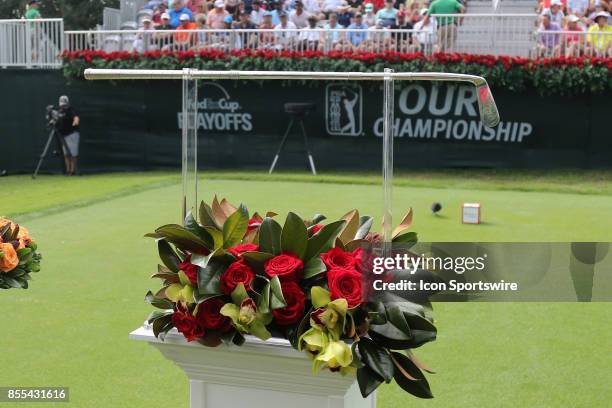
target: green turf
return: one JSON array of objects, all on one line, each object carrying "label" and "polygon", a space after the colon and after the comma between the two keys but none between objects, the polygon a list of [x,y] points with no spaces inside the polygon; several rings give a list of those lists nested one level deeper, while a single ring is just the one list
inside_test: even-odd
[{"label": "green turf", "polygon": [[[142,300],[145,291],[158,285],[147,278],[156,266],[154,243],[141,236],[161,224],[178,221],[179,184],[158,186],[154,183],[172,183],[172,176],[155,174],[102,176],[67,179],[57,177],[34,181],[21,177],[0,178],[0,192],[8,185],[29,193],[23,204],[18,193],[0,200],[0,213],[17,214],[16,221],[25,221],[44,255],[43,269],[27,291],[5,291],[0,294],[0,368],[0,386],[70,386],[72,407],[117,407],[188,406],[187,382],[182,372],[149,346],[127,340],[127,334],[144,320],[150,308]],[[612,398],[612,372],[610,304],[502,304],[436,304],[439,339],[417,351],[420,358],[439,373],[430,376],[435,398],[432,402],[413,399],[390,385],[381,389],[378,408],[446,407],[608,407]],[[470,188],[460,185],[431,188],[399,186],[394,190],[395,214],[412,205],[415,209],[415,227],[422,240],[536,241],[541,240],[610,240],[612,236],[612,196],[553,192],[495,191],[491,182],[473,177]],[[300,180],[266,182],[253,175],[250,180],[202,180],[200,195],[208,198],[216,193],[237,202],[243,201],[253,210],[297,211],[305,216],[318,212],[337,217],[353,206],[376,217],[380,212],[381,192],[379,186],[305,182]],[[459,221],[459,206],[462,201],[481,201],[485,224],[478,226],[462,225]],[[444,203],[443,216],[430,216],[428,206],[435,200]],[[127,194],[136,185],[139,191]],[[22,407],[39,405],[18,404]]]}]

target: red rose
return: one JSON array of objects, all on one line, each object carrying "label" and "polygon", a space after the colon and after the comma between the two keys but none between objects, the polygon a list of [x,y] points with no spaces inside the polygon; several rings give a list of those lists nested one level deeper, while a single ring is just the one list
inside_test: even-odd
[{"label": "red rose", "polygon": [[260,227],[262,223],[262,220],[257,220],[259,219],[251,218],[253,219],[249,219],[248,224],[247,231],[249,232]]},{"label": "red rose", "polygon": [[309,230],[308,231],[310,236],[313,236],[319,232],[323,227],[323,226],[319,224],[314,224],[316,225],[311,226]]},{"label": "red rose", "polygon": [[281,286],[286,305],[285,307],[278,309],[272,311],[275,321],[278,325],[285,326],[295,324],[299,322],[302,319],[305,305],[305,296],[296,282],[283,282]]},{"label": "red rose", "polygon": [[204,302],[199,305],[196,317],[199,322],[200,326],[204,329],[216,330],[222,333],[228,332],[231,328],[231,322],[229,318],[220,314],[221,309],[225,303],[222,299],[216,297],[204,301]]},{"label": "red rose", "polygon": [[239,283],[243,283],[247,290],[251,290],[251,283],[255,276],[255,274],[251,267],[242,260],[240,260],[232,263],[224,273],[220,276],[222,292],[226,295],[231,295],[232,292]]},{"label": "red rose", "polygon": [[348,306],[350,309],[360,305],[362,302],[362,275],[354,269],[349,269],[333,268],[328,273],[328,285],[332,300],[343,298],[347,300]]},{"label": "red rose", "polygon": [[240,258],[240,255],[245,252],[258,251],[259,249],[258,245],[252,244],[240,244],[230,248],[229,247],[229,252],[235,256],[235,257]]},{"label": "red rose", "polygon": [[320,254],[321,258],[329,270],[336,268],[340,268],[351,269],[355,267],[355,259],[352,253],[346,252],[340,248],[336,247],[325,253]]},{"label": "red rose", "polygon": [[183,334],[186,339],[190,342],[196,339],[204,336],[204,331],[200,325],[197,320],[188,309],[178,308],[172,316],[172,322],[175,327],[179,332]]},{"label": "red rose", "polygon": [[197,285],[198,267],[190,262],[191,256],[192,255],[187,255],[184,261],[179,264],[179,268],[183,271],[188,278],[192,284]]},{"label": "red rose", "polygon": [[264,267],[265,273],[271,278],[277,275],[281,282],[289,282],[291,281],[296,282],[301,279],[303,267],[303,262],[297,257],[291,254],[286,253],[274,257],[265,262]]}]

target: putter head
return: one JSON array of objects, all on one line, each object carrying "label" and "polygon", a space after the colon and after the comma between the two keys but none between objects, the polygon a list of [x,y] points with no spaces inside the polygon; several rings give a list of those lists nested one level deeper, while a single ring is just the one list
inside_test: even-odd
[{"label": "putter head", "polygon": [[481,122],[487,127],[494,127],[498,125],[500,121],[500,117],[493,96],[487,83],[486,82],[483,84],[476,85],[476,90]]}]

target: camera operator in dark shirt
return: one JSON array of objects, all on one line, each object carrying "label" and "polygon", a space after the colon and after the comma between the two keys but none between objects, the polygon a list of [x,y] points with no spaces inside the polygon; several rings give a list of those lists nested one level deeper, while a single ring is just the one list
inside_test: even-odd
[{"label": "camera operator in dark shirt", "polygon": [[67,177],[75,174],[79,149],[80,135],[78,131],[80,120],[73,108],[70,105],[68,96],[63,95],[59,99],[59,117],[56,126],[56,128],[60,136],[64,139],[63,148],[66,172]]}]

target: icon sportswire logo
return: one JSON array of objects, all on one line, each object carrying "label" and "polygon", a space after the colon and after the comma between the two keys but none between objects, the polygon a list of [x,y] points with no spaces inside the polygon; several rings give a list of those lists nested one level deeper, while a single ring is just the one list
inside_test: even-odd
[{"label": "icon sportswire logo", "polygon": [[362,132],[363,117],[362,113],[363,109],[362,86],[358,84],[329,84],[326,88],[326,130],[329,135],[350,136],[360,136]]}]

